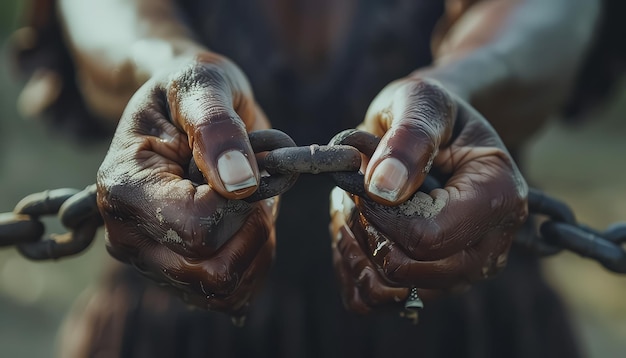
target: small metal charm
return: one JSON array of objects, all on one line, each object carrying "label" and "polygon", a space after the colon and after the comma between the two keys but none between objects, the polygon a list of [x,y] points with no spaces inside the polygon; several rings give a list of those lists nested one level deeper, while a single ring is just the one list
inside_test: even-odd
[{"label": "small metal charm", "polygon": [[402,317],[411,320],[413,324],[418,324],[419,318],[419,309],[422,309],[424,306],[423,301],[419,297],[417,288],[413,287],[410,291],[404,306],[405,310],[399,314]]},{"label": "small metal charm", "polygon": [[416,310],[420,309],[424,307],[423,301],[420,299],[418,295],[418,291],[416,287],[412,287],[410,291],[409,295],[406,301],[405,302],[405,309],[410,310]]}]

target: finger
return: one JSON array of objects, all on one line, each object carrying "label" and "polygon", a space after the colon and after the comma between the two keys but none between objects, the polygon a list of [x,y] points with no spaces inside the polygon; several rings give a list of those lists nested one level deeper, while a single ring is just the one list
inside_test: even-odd
[{"label": "finger", "polygon": [[[166,110],[163,92],[157,89],[150,92],[141,89],[133,99],[122,119],[109,151],[98,172],[98,199],[100,208],[108,228],[112,231],[113,244],[120,244],[121,239],[130,238],[128,232],[138,232],[166,245],[171,249],[191,257],[207,255],[216,249],[233,234],[250,213],[251,207],[240,201],[227,201],[208,185],[197,186],[184,178],[186,165],[191,157],[191,152],[185,136],[165,117]],[[135,227],[117,229],[118,218],[124,218],[139,225]]]},{"label": "finger", "polygon": [[333,264],[340,286],[341,296],[344,306],[350,311],[355,313],[364,314],[370,313],[371,309],[362,299],[358,288],[355,283],[353,274],[342,254],[338,251],[337,244],[346,236],[351,234],[350,230],[345,228],[347,218],[351,213],[354,208],[354,204],[349,198],[346,192],[335,186],[331,193],[331,218],[330,229],[332,241],[331,249],[332,247]]},{"label": "finger", "polygon": [[210,255],[232,236],[254,214],[256,219],[264,221],[263,225],[272,226],[275,217],[266,203],[248,204],[242,201],[232,201],[224,199],[207,185],[196,186],[190,181],[182,178],[182,166],[155,152],[150,144],[151,140],[141,136],[138,145],[129,145],[122,150],[113,145],[98,174],[98,201],[112,245],[127,250],[129,246],[137,245],[137,240],[144,237],[167,246],[170,249],[189,257],[205,257]]},{"label": "finger", "polygon": [[402,302],[408,297],[409,288],[391,286],[377,271],[374,265],[369,261],[367,256],[360,247],[350,229],[344,225],[339,230],[339,239],[333,247],[334,263],[342,288],[344,302],[351,310],[362,313],[366,313],[373,308]]},{"label": "finger", "polygon": [[379,307],[392,304],[396,304],[404,302],[407,298],[409,293],[409,289],[405,287],[392,287],[384,280],[373,265],[367,267],[362,271],[361,271],[356,279],[356,284],[363,300],[365,302],[372,307]]},{"label": "finger", "polygon": [[[379,307],[391,303],[398,303],[408,296],[408,288],[389,287],[376,271],[356,241],[346,223],[348,217],[354,208],[354,204],[347,194],[339,188],[334,188],[331,194],[331,233],[333,240],[333,251],[334,263],[342,289],[342,297],[344,297],[344,304],[354,312],[365,313],[369,311],[371,307]],[[338,245],[340,240],[347,240],[343,243]],[[354,263],[359,262],[355,271]]]},{"label": "finger", "polygon": [[[262,234],[266,231],[256,225],[251,224],[243,226],[236,236],[227,242],[208,259],[189,259],[154,241],[152,237],[144,237],[140,240],[131,240],[136,234],[126,228],[126,239],[122,241],[126,245],[116,245],[114,252],[122,252],[124,261],[132,264],[148,277],[158,282],[166,282],[173,286],[186,301],[202,308],[227,312],[235,314],[243,310],[248,301],[261,285],[271,265],[275,243],[273,228],[269,240]],[[254,219],[247,222],[253,223]]]},{"label": "finger", "polygon": [[[334,188],[331,195],[331,230],[332,242],[333,262],[341,288],[341,294],[345,306],[355,313],[368,313],[376,301],[367,303],[367,297],[356,284],[354,278],[355,277],[343,256],[337,249],[337,243],[345,237],[351,238],[354,248],[351,252],[361,253],[365,256],[365,251],[372,262],[384,275],[385,259],[389,251],[386,246],[391,243],[372,226],[367,232],[366,239],[357,239],[353,232],[347,225],[347,219],[354,208],[354,203],[344,191],[338,188]],[[466,283],[458,283],[445,289],[426,289],[418,288],[418,294],[421,300],[428,303],[435,300],[447,292],[458,293],[467,291],[471,286]],[[409,288],[393,288],[392,290],[403,290],[403,292],[395,291],[386,297],[408,297]],[[500,269],[506,264],[506,255],[500,257],[500,253],[506,253],[508,246],[496,252],[499,259]],[[365,242],[369,250],[363,251],[360,247],[359,241]],[[413,282],[405,282],[405,286],[414,286]],[[378,303],[384,301],[379,299]]]},{"label": "finger", "polygon": [[[511,157],[505,150],[497,146],[495,133],[491,133],[488,124],[477,121],[465,127],[454,142],[439,153],[435,159],[435,165],[440,169],[453,174],[442,189],[436,189],[427,194],[418,192],[406,202],[394,208],[388,208],[373,202],[356,198],[357,206],[367,220],[406,251],[411,258],[419,260],[434,260],[449,256],[476,242],[487,232],[497,228],[510,232],[515,230],[524,222],[527,215],[527,186]],[[473,132],[475,140],[468,138],[470,134],[465,132],[466,128]],[[482,137],[476,137],[476,133],[482,133]]]},{"label": "finger", "polygon": [[446,143],[450,138],[456,114],[455,103],[445,90],[430,82],[417,81],[407,84],[403,82],[392,84],[390,90],[383,91],[384,95],[376,99],[368,112],[366,123],[378,123],[378,128],[366,128],[370,130],[374,130],[374,134],[383,136],[367,167],[365,174],[365,186],[372,198],[382,204],[394,205],[404,201],[420,186],[431,167],[440,146]]},{"label": "finger", "polygon": [[34,72],[31,77],[25,85],[17,101],[17,106],[20,114],[25,117],[32,118],[41,114],[53,104],[59,98],[64,84],[60,75],[56,72],[51,70],[39,69]]},{"label": "finger", "polygon": [[268,240],[260,252],[245,273],[241,280],[239,287],[235,290],[231,296],[224,300],[225,305],[228,307],[238,307],[233,300],[244,300],[248,303],[252,297],[260,291],[270,270],[273,260],[275,249],[275,240]]},{"label": "finger", "polygon": [[[256,191],[259,179],[259,173],[255,157],[248,139],[246,124],[252,126],[254,120],[253,105],[240,94],[235,97],[226,77],[218,66],[203,64],[192,68],[182,75],[180,80],[174,82],[169,86],[167,95],[173,121],[179,125],[187,133],[196,163],[212,188],[225,197],[231,199],[240,199],[248,196]],[[245,123],[236,110],[244,115]]]},{"label": "finger", "polygon": [[[215,193],[206,185],[196,187],[188,180],[176,179],[167,181],[143,173],[135,175],[136,184],[107,186],[100,184],[98,194],[99,205],[112,246],[135,245],[139,239],[146,238],[161,244],[178,253],[190,257],[205,257],[213,253],[225,244],[234,233],[252,216],[257,205],[236,205],[244,203],[239,201],[235,202],[228,201]],[[268,225],[272,225],[268,217]]]},{"label": "finger", "polygon": [[188,258],[173,251],[165,246],[150,242],[144,242],[133,260],[139,268],[145,271],[160,273],[167,281],[175,284],[180,283],[183,288],[189,289],[189,285],[199,285],[193,289],[198,292],[219,295],[230,295],[239,285],[244,273],[251,265],[254,260],[259,254],[270,237],[270,231],[251,222],[246,222],[239,232],[210,257],[202,258]]},{"label": "finger", "polygon": [[[213,286],[207,283],[207,278],[182,275],[178,272],[185,269],[187,262],[185,258],[170,251],[161,251],[161,261],[155,261],[151,263],[144,262],[136,258],[130,262],[146,277],[173,288],[172,292],[188,303],[200,308],[234,314],[243,314],[251,299],[261,288],[271,265],[275,244],[275,240],[268,240],[244,273],[241,279],[232,292],[223,293],[210,291]],[[164,247],[148,243],[156,249],[153,254],[164,249]],[[154,264],[161,265],[159,271],[154,271]],[[168,263],[163,265],[164,261]]]},{"label": "finger", "polygon": [[458,290],[463,287],[467,287],[473,282],[493,276],[505,267],[507,255],[512,241],[508,234],[499,230],[495,230],[486,235],[485,239],[472,246],[443,259],[432,261],[420,261],[410,258],[399,245],[393,243],[380,235],[376,235],[371,229],[366,232],[356,225],[353,230],[356,237],[370,236],[366,240],[368,244],[371,259],[390,281],[400,285],[414,286],[429,289]]},{"label": "finger", "polygon": [[[409,289],[405,288],[389,286],[373,268],[375,266],[367,266],[359,273],[352,272],[354,265],[348,263],[357,256],[362,261],[366,255],[361,249],[356,238],[350,229],[344,225],[338,225],[339,220],[333,220],[331,231],[334,239],[332,247],[333,255],[333,262],[341,288],[341,294],[345,307],[354,312],[364,314],[369,312],[375,307],[380,307],[386,305],[396,305],[400,302],[404,302],[408,296]],[[447,292],[464,292],[471,286],[464,281],[444,288],[432,289],[418,288],[418,295],[425,302],[432,302]],[[416,286],[412,280],[402,283],[408,286]],[[382,271],[383,264],[379,262],[376,266]],[[343,255],[349,255],[348,259]]]},{"label": "finger", "polygon": [[183,288],[184,292],[179,289],[179,293],[188,292],[187,290],[192,289],[194,293],[183,297],[187,302],[202,308],[215,311],[226,312],[235,315],[239,315],[244,314],[252,298],[262,287],[271,266],[274,249],[274,240],[268,240],[265,244],[248,269],[244,273],[239,283],[232,293],[225,295],[207,291],[206,285],[200,280],[194,282],[190,282],[190,286]]},{"label": "finger", "polygon": [[[472,174],[465,177],[455,177],[442,189],[434,189],[430,194],[418,193],[408,201],[393,210],[375,203],[357,199],[357,206],[367,221],[392,241],[401,246],[410,257],[417,260],[437,260],[451,255],[481,240],[485,233],[495,229],[500,229],[513,233],[526,217],[526,208],[522,193],[517,190],[509,174],[503,172],[482,183],[472,178]],[[482,165],[479,171],[488,171],[491,166]],[[483,176],[482,172],[474,177]]]}]

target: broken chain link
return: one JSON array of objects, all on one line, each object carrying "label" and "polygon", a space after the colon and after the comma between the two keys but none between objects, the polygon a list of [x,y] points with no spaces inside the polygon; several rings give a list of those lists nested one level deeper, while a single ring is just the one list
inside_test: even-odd
[{"label": "broken chain link", "polygon": [[[82,191],[74,189],[57,189],[29,195],[18,203],[12,213],[0,213],[0,247],[16,246],[22,255],[33,260],[55,259],[80,253],[87,248],[94,238],[97,229],[103,222],[97,207],[95,183]],[[250,142],[257,156],[259,168],[263,174],[257,192],[244,200],[254,202],[282,194],[291,188],[300,174],[330,173],[337,186],[355,195],[367,197],[364,187],[364,175],[359,172],[362,154],[371,157],[380,139],[368,133],[357,130],[347,130],[336,135],[328,145],[315,145],[300,147],[286,134],[277,130],[264,130],[249,133]],[[545,219],[536,231],[517,236],[516,242],[539,256],[555,255],[565,249],[597,261],[609,270],[618,273],[626,273],[626,253],[621,245],[626,242],[626,223],[617,224],[602,232],[578,224],[572,211],[567,205],[535,189],[531,189],[528,198],[529,211],[532,217],[541,217]],[[63,235],[52,234],[44,237],[45,227],[39,218],[55,214],[69,231]],[[204,179],[192,159],[189,166],[187,175],[189,179],[197,183],[205,183]],[[442,186],[436,177],[429,175],[419,190],[425,192]]]}]

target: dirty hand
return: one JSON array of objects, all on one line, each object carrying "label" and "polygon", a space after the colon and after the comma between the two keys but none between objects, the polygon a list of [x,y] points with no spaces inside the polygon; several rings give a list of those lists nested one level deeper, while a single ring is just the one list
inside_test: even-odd
[{"label": "dirty hand", "polygon": [[[514,233],[527,217],[527,185],[499,137],[485,119],[469,105],[432,80],[409,78],[391,83],[374,99],[360,128],[381,137],[381,141],[365,168],[365,187],[372,200],[349,195],[339,189],[333,191],[331,208],[334,264],[341,284],[344,303],[349,310],[365,313],[375,308],[394,305],[405,300],[411,287],[417,287],[422,297],[427,299],[440,293],[465,289],[474,281],[490,277],[504,268]],[[443,182],[443,187],[426,193],[416,192],[430,172]]]},{"label": "dirty hand", "polygon": [[[251,297],[261,284],[271,264],[275,246],[274,225],[278,198],[273,198],[250,204],[240,200],[255,192],[259,181],[259,172],[246,132],[269,127],[268,122],[254,100],[248,83],[241,71],[229,60],[207,53],[177,65],[173,69],[151,79],[138,90],[125,109],[107,155],[98,173],[98,205],[105,221],[107,248],[113,256],[136,267],[147,276],[161,283],[173,286],[187,302],[203,308],[237,314],[244,312]],[[188,179],[187,169],[192,157],[209,184],[195,183]]]}]

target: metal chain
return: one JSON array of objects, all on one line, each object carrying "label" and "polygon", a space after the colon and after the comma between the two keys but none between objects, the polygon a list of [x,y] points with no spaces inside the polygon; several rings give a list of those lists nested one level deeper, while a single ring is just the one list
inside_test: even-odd
[{"label": "metal chain", "polygon": [[[96,185],[91,185],[82,191],[74,189],[63,189],[49,190],[27,196],[18,203],[12,213],[0,214],[0,246],[15,246],[22,255],[33,260],[40,260],[55,259],[80,253],[86,249],[93,240],[98,227],[102,225],[102,220],[96,204]],[[41,218],[50,215],[57,215],[60,221],[69,231],[65,235],[53,234],[43,237],[45,230]]]},{"label": "metal chain", "polygon": [[[102,219],[97,208],[96,197],[96,187],[94,183],[81,191],[74,189],[56,189],[30,195],[19,202],[12,213],[0,213],[0,247],[16,246],[21,254],[32,260],[55,259],[80,253],[92,242],[98,227],[102,225]],[[364,176],[359,171],[362,155],[371,156],[380,139],[368,133],[356,130],[347,130],[336,135],[327,146],[312,145],[299,148],[288,135],[277,130],[264,130],[250,133],[250,142],[257,156],[260,170],[268,175],[263,175],[257,192],[244,200],[253,202],[282,194],[291,188],[300,174],[329,173],[339,187],[355,195],[368,198],[364,188]],[[603,233],[578,224],[572,211],[567,205],[535,189],[530,189],[528,203],[532,222],[544,219],[536,230],[529,230],[515,239],[518,244],[541,256],[553,255],[566,249],[597,261],[609,270],[618,273],[626,273],[626,253],[621,245],[626,241],[626,223],[614,225]],[[44,236],[45,229],[40,217],[55,214],[69,231],[65,234]],[[187,172],[187,177],[197,183],[205,183],[204,179],[192,159]],[[427,192],[442,185],[434,176],[428,176],[420,191]]]},{"label": "metal chain", "polygon": [[[33,260],[55,259],[76,254],[85,250],[94,239],[97,229],[103,222],[97,207],[96,185],[92,184],[82,191],[75,189],[62,189],[50,190],[29,195],[20,201],[11,213],[0,213],[0,247],[15,246],[22,255]],[[354,172],[360,168],[361,154],[356,148],[347,145],[325,146],[313,145],[305,147],[297,147],[294,141],[286,134],[277,130],[270,129],[249,133],[250,142],[255,152],[260,171],[268,173],[261,178],[257,192],[243,200],[250,202],[254,202],[283,194],[292,187],[300,174],[312,174],[347,171]],[[65,234],[52,234],[44,237],[45,228],[40,218],[49,215],[57,215],[60,221],[69,231]],[[187,170],[186,177],[198,184],[207,182],[192,159]]]},{"label": "metal chain", "polygon": [[621,245],[626,242],[626,223],[619,223],[612,225],[603,232],[598,231],[578,223],[573,212],[565,203],[550,197],[536,189],[531,189],[528,198],[529,211],[534,217],[530,219],[537,222],[542,216],[545,220],[539,225],[539,229],[528,235],[519,235],[517,242],[541,256],[553,255],[565,249],[594,260],[600,263],[607,269],[616,273],[626,273],[626,253]]}]

